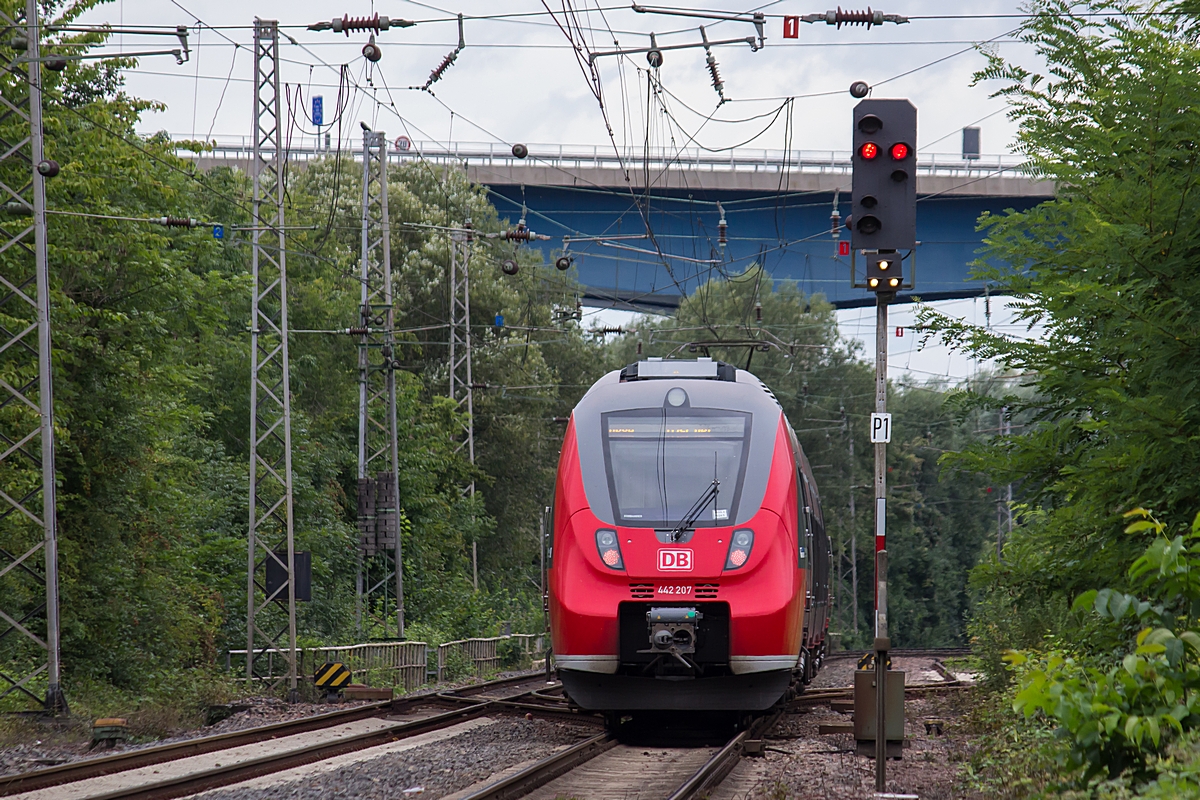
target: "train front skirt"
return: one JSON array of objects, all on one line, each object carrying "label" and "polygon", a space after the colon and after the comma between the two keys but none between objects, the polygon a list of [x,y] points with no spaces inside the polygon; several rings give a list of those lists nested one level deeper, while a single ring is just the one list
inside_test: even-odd
[{"label": "train front skirt", "polygon": [[676,680],[615,674],[606,674],[565,669],[559,667],[558,675],[568,696],[583,708],[602,711],[623,711],[628,709],[686,711],[701,709],[724,711],[760,711],[771,707],[785,694],[793,678],[791,670]]}]

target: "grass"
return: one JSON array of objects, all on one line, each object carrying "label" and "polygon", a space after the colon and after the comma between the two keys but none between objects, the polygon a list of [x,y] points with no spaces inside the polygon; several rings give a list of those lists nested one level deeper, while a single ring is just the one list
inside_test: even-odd
[{"label": "grass", "polygon": [[78,744],[90,742],[92,722],[97,718],[114,717],[126,719],[131,742],[154,741],[182,731],[197,729],[204,724],[206,709],[211,705],[230,702],[245,693],[225,673],[214,671],[189,670],[160,676],[140,691],[118,688],[104,682],[86,679],[74,681],[68,688],[69,716],[51,720],[32,715],[0,714],[0,747],[39,742],[43,744]]},{"label": "grass", "polygon": [[1065,745],[1044,722],[1028,721],[1011,709],[1011,697],[1007,692],[977,690],[976,702],[964,718],[969,734],[977,738],[971,755],[963,764],[961,774],[962,789],[995,800],[1010,800],[1054,794],[1063,780],[1059,758]]}]

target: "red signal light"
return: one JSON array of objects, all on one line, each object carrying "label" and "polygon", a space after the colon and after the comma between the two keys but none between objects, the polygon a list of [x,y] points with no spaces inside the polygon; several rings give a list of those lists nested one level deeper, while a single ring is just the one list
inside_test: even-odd
[{"label": "red signal light", "polygon": [[906,159],[910,152],[910,147],[905,143],[896,143],[891,147],[890,154],[893,159],[898,161]]},{"label": "red signal light", "polygon": [[861,157],[867,160],[874,160],[879,154],[879,148],[874,142],[868,142],[861,145],[860,152]]}]

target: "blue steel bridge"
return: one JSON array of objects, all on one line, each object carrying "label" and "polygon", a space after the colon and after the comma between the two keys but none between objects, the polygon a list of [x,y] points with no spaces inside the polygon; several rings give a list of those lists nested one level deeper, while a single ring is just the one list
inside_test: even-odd
[{"label": "blue steel bridge", "polygon": [[[838,307],[875,304],[867,291],[851,287],[850,256],[841,256],[830,226],[835,203],[843,222],[850,210],[850,153],[740,149],[714,154],[695,149],[616,152],[602,146],[528,145],[529,157],[518,160],[506,144],[414,142],[407,151],[392,150],[393,164],[416,158],[465,169],[469,179],[487,187],[500,214],[515,224],[524,209],[528,226],[553,241],[532,243],[551,261],[565,251],[572,256],[589,305],[668,310],[709,278],[738,273],[759,261],[777,285],[792,283],[808,294],[823,294]],[[981,296],[986,287],[969,276],[983,237],[975,225],[981,213],[1027,209],[1053,196],[1054,184],[1025,177],[1016,156],[986,156],[967,161],[956,155],[918,153],[917,177],[919,246],[915,255],[915,290],[900,294],[900,303],[915,296],[928,300]],[[249,154],[244,145],[223,145],[199,162],[248,164]],[[728,241],[722,253],[718,240],[718,221],[724,211]],[[295,148],[290,156],[300,161],[325,152]]]}]

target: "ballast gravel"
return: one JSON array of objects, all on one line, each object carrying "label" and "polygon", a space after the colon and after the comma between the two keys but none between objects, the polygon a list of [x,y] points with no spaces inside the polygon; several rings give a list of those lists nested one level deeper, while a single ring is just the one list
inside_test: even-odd
[{"label": "ballast gravel", "polygon": [[[19,722],[11,737],[16,740],[11,744],[0,744],[0,776],[19,774],[61,764],[232,732],[318,715],[366,704],[367,701],[345,702],[337,704],[313,703],[288,704],[281,699],[265,696],[250,696],[233,702],[232,715],[216,724],[172,731],[170,735],[160,738],[149,738],[116,746],[111,749],[90,749],[91,720],[78,717],[48,721],[33,719]],[[468,679],[458,682],[427,686],[402,696],[411,698],[470,686],[478,681]],[[517,672],[504,672],[495,677],[502,679],[533,673]],[[137,711],[128,716],[132,729],[137,727]]]},{"label": "ballast gravel", "polygon": [[302,782],[283,783],[265,788],[232,788],[205,793],[202,800],[322,800],[326,798],[359,798],[363,800],[402,800],[409,797],[436,798],[461,790],[517,763],[544,758],[555,747],[573,744],[596,734],[597,729],[591,726],[535,719],[508,719],[467,731],[456,737],[409,750],[355,763],[342,769],[317,775]]},{"label": "ballast gravel", "polygon": [[[366,702],[351,702],[334,705],[313,703],[289,704],[280,699],[269,697],[250,697],[234,703],[235,711],[231,716],[213,725],[177,732],[167,737],[117,745],[110,749],[90,748],[91,724],[89,720],[79,718],[51,721],[28,720],[22,730],[34,739],[29,742],[0,748],[0,776],[22,773],[60,764],[95,758],[209,736],[233,732],[318,715],[366,704]],[[136,717],[131,717],[131,725],[136,727]]]}]

